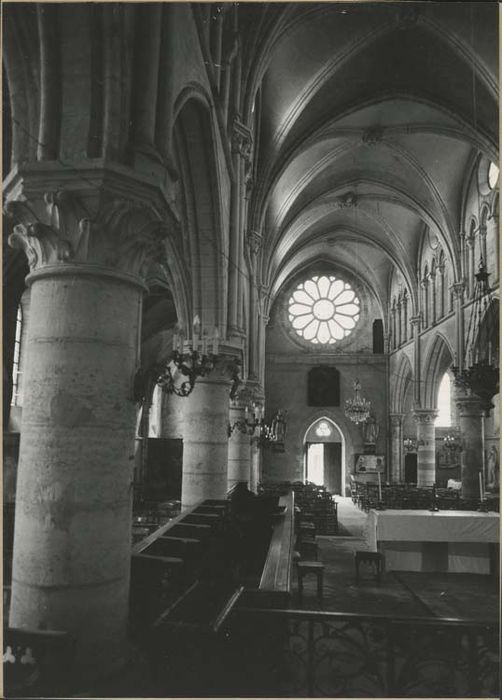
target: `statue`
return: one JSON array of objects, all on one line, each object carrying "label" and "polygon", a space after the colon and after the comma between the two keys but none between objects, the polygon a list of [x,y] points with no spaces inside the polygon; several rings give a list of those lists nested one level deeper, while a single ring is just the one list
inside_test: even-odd
[{"label": "statue", "polygon": [[274,441],[278,443],[284,443],[285,439],[286,431],[286,427],[285,412],[279,409],[275,415],[272,421],[272,434],[274,437]]},{"label": "statue", "polygon": [[363,439],[365,444],[375,445],[378,437],[379,431],[379,426],[374,415],[372,413],[368,418],[365,423],[362,424],[363,434]]},{"label": "statue", "polygon": [[492,445],[488,454],[487,459],[487,473],[488,477],[487,482],[487,489],[491,491],[499,491],[499,457],[497,449],[495,445]]}]

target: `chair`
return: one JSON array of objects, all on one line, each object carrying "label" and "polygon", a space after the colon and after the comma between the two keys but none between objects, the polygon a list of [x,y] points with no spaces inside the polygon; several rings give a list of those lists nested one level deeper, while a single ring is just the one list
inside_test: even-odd
[{"label": "chair", "polygon": [[384,558],[382,552],[377,552],[361,550],[356,550],[354,554],[356,582],[359,582],[359,568],[361,563],[363,563],[372,565],[375,570],[378,583],[380,583],[380,577],[384,562]]},{"label": "chair", "polygon": [[322,600],[323,594],[323,585],[324,563],[317,561],[313,561],[301,560],[297,562],[299,598],[301,602],[303,598],[303,577],[309,574],[314,574],[317,578],[317,590],[318,598]]}]

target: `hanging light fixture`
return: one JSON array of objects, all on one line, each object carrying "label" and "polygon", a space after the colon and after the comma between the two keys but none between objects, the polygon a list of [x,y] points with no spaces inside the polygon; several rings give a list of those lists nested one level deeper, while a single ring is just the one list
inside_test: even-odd
[{"label": "hanging light fixture", "polygon": [[453,452],[460,452],[462,449],[460,440],[458,435],[452,433],[448,433],[443,440],[444,447],[449,450]]},{"label": "hanging light fixture", "polygon": [[354,382],[354,397],[345,401],[345,416],[357,424],[366,421],[370,414],[371,402],[361,397],[360,393],[361,389],[361,386],[357,377]]},{"label": "hanging light fixture", "polygon": [[466,339],[465,352],[462,366],[452,366],[456,385],[474,394],[479,397],[483,411],[487,417],[493,405],[492,399],[499,391],[499,382],[497,328],[497,322],[492,292],[488,280],[489,274],[486,269],[483,259],[481,259],[478,272],[475,276],[476,280],[471,314]]}]

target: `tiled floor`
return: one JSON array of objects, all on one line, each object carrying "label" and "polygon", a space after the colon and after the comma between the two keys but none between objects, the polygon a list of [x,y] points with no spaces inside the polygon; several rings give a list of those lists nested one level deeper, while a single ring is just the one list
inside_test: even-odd
[{"label": "tiled floor", "polygon": [[299,609],[387,615],[395,617],[419,616],[424,617],[452,617],[468,619],[480,619],[493,621],[498,619],[499,584],[495,577],[466,574],[384,572],[378,585],[372,568],[361,566],[359,583],[355,582],[354,550],[367,549],[364,537],[366,515],[354,506],[349,498],[339,499],[338,521],[354,536],[346,537],[318,536],[319,554],[325,566],[324,579],[324,596],[322,602],[317,599],[315,575],[304,578],[304,591],[303,602],[299,601],[295,574],[294,583],[293,605]]}]

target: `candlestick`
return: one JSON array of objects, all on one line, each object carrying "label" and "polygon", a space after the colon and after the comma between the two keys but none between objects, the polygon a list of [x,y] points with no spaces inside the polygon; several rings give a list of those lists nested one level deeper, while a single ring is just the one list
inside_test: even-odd
[{"label": "candlestick", "polygon": [[219,329],[216,325],[214,329],[213,341],[213,345],[212,352],[215,355],[219,354],[218,353],[218,345],[219,333]]},{"label": "candlestick", "polygon": [[483,487],[482,478],[482,474],[483,473],[479,472],[479,483],[480,495],[480,499],[483,500],[484,498]]},{"label": "candlestick", "polygon": [[382,501],[382,494],[381,483],[381,479],[380,472],[377,473],[378,477],[378,481],[379,495],[379,500]]}]

